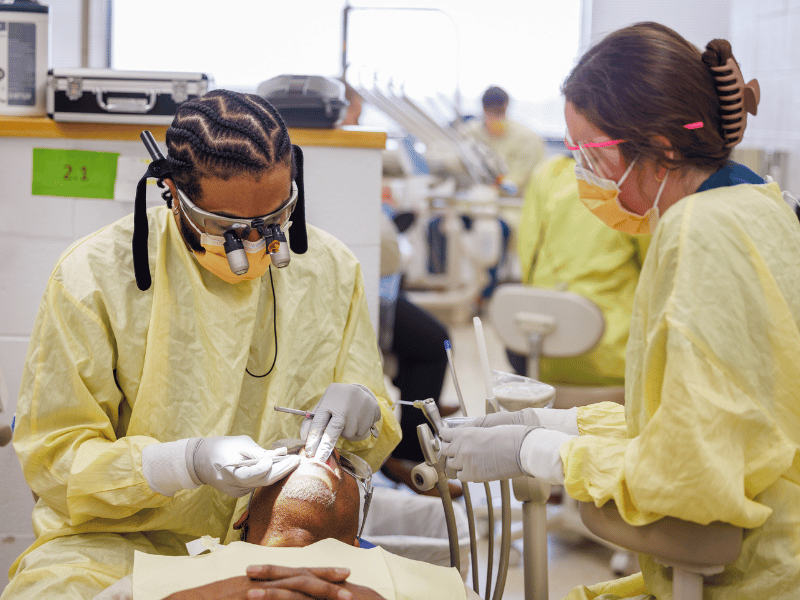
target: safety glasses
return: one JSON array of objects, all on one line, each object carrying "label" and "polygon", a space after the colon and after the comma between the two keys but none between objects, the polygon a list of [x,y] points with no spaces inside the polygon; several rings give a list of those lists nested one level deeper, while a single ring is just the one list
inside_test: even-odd
[{"label": "safety glasses", "polygon": [[227,217],[206,211],[197,206],[178,188],[178,197],[181,207],[186,215],[204,232],[216,236],[223,236],[226,232],[233,231],[242,239],[246,239],[253,230],[261,232],[265,227],[276,224],[280,225],[291,216],[298,198],[298,189],[296,183],[292,180],[290,197],[287,202],[275,211],[267,215],[250,219],[235,218]]},{"label": "safety glasses", "polygon": [[372,476],[372,471],[368,464],[362,459],[356,455],[344,450],[338,450],[340,457],[339,463],[341,468],[355,478],[357,482],[361,484],[363,490],[364,504],[361,522],[359,527],[358,534],[359,539],[361,538],[366,520],[373,493]]},{"label": "safety glasses", "polygon": [[575,160],[580,166],[599,175],[598,168],[603,169],[604,172],[608,172],[610,166],[619,164],[621,160],[621,154],[616,146],[627,141],[622,139],[581,143],[572,141],[568,132],[565,135],[564,143],[567,149],[571,151]]},{"label": "safety glasses", "polygon": [[[589,142],[574,142],[567,131],[564,141],[565,147],[572,152],[574,158],[580,166],[599,175],[598,168],[607,173],[610,166],[619,166],[622,159],[621,153],[617,146],[627,141],[623,139],[604,140]],[[691,130],[703,128],[703,122],[695,122],[684,125],[683,128]]]}]

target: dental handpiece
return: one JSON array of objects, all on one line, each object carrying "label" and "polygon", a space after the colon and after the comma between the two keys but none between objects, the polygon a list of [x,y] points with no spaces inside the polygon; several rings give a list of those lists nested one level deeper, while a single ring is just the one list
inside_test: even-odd
[{"label": "dental handpiece", "polygon": [[432,397],[424,400],[407,401],[399,400],[399,404],[409,405],[422,410],[433,428],[434,434],[438,436],[439,432],[445,425],[439,412],[438,407]]}]

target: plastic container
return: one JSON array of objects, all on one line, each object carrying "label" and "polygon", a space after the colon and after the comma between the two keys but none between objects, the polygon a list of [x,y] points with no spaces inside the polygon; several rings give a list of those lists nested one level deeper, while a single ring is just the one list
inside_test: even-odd
[{"label": "plastic container", "polygon": [[[384,487],[375,487],[363,535],[364,539],[394,554],[440,566],[450,567],[449,540],[442,502],[438,497],[424,496]],[[459,569],[462,579],[466,580],[470,564],[468,522],[465,508],[455,501],[453,507],[459,539],[460,562]]]},{"label": "plastic container", "polygon": [[277,110],[288,127],[311,128],[332,128],[343,120],[349,104],[345,98],[345,85],[335,78],[316,75],[281,75],[258,84],[257,94],[268,100]]},{"label": "plastic container", "polygon": [[0,114],[15,116],[46,116],[46,89],[49,59],[49,7],[40,4],[35,0],[17,0],[9,4],[0,4]]},{"label": "plastic container", "polygon": [[492,371],[492,378],[493,392],[500,406],[509,411],[517,411],[526,408],[551,408],[554,402],[556,392],[554,387],[531,378],[515,374],[498,371]]}]

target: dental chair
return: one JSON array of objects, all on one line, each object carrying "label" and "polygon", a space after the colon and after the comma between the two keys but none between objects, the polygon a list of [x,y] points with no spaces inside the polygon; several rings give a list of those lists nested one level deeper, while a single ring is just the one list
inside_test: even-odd
[{"label": "dental chair", "polygon": [[[605,330],[605,320],[600,309],[589,299],[570,292],[544,289],[514,284],[504,284],[496,290],[488,305],[488,317],[496,332],[506,347],[527,357],[526,375],[534,379],[539,378],[539,365],[541,357],[562,358],[581,356],[599,344]],[[637,571],[635,555],[594,534],[581,520],[577,502],[563,492],[559,510],[547,518],[547,531],[572,533],[612,548],[615,552],[611,560],[611,570],[619,575]],[[624,403],[624,386],[578,386],[554,385],[556,395],[553,407],[558,408],[569,408],[605,401]],[[507,410],[519,410],[525,406],[506,406]],[[518,539],[523,532],[518,532],[513,539]]]},{"label": "dental chair", "polygon": [[626,523],[620,515],[614,502],[610,501],[599,508],[592,503],[580,502],[579,509],[581,518],[589,530],[599,537],[630,550],[648,554],[658,563],[672,569],[672,600],[703,600],[703,577],[722,572],[726,566],[736,561],[742,551],[743,529],[726,523],[718,522],[702,525],[670,517],[665,517],[649,525],[633,526]]},{"label": "dental chair", "polygon": [[[593,349],[600,341],[605,330],[605,319],[598,306],[588,299],[572,292],[544,289],[515,284],[505,284],[498,287],[488,305],[488,318],[504,345],[511,350],[527,357],[527,376],[537,380],[539,376],[539,365],[541,357],[566,358],[579,356]],[[608,400],[624,404],[624,386],[587,386],[555,385],[556,393],[554,408],[570,408]]]}]

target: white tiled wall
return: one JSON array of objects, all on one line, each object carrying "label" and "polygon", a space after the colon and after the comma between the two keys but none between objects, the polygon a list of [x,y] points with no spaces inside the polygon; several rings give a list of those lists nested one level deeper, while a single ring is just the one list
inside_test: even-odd
[{"label": "white tiled wall", "polygon": [[761,101],[757,116],[749,117],[747,130],[742,145],[761,147],[770,150],[785,151],[789,153],[787,167],[782,179],[782,186],[796,196],[800,195],[800,41],[800,0],[731,0],[731,42],[734,54],[740,64],[745,79],[758,78],[761,89]]},{"label": "white tiled wall", "polygon": [[656,0],[584,0],[587,13],[591,15],[591,25],[583,28],[586,43],[596,41],[613,30],[643,20],[657,21],[671,27],[701,49],[714,38],[728,38],[746,81],[757,77],[761,87],[761,100],[757,116],[749,116],[747,130],[739,148],[761,148],[768,152],[779,151],[789,152],[786,167],[777,179],[784,189],[800,196],[800,41],[800,0],[709,0],[702,2],[691,0],[675,0],[671,2]]},{"label": "white tiled wall", "polygon": [[[6,412],[0,412],[0,424],[10,424],[15,407],[25,355],[39,302],[52,269],[58,257],[71,242],[132,212],[135,182],[145,170],[134,166],[125,183],[122,168],[118,172],[116,196],[124,201],[31,196],[32,147],[46,147],[117,152],[121,153],[120,163],[136,163],[147,156],[142,143],[87,140],[0,138],[0,320],[0,366],[10,397],[4,399]],[[377,325],[381,171],[380,149],[304,147],[307,221],[332,233],[347,244],[361,262],[373,325]],[[6,586],[8,567],[33,540],[30,522],[33,500],[11,445],[0,449],[0,591]],[[153,182],[148,188],[148,205],[163,203]]]},{"label": "white tiled wall", "polygon": [[[663,2],[659,0],[583,0],[590,5],[591,26],[583,29],[591,38],[592,42],[617,29],[641,21],[656,21],[674,29],[692,43],[701,48],[714,38],[728,38],[730,25],[729,16],[731,0],[705,0],[701,2],[693,0],[674,0],[670,2]],[[744,0],[754,3],[758,0]]]}]

